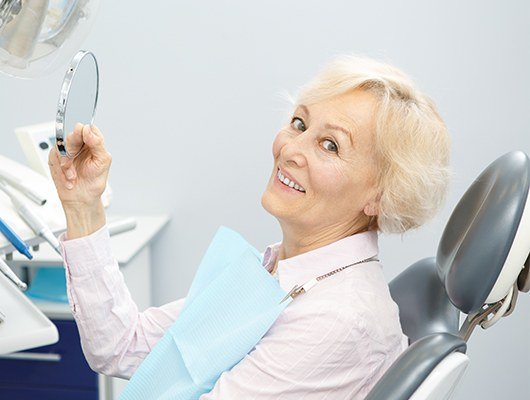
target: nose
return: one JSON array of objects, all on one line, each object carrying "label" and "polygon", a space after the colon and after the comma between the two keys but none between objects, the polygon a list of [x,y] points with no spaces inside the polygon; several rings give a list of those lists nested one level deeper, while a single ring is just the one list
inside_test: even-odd
[{"label": "nose", "polygon": [[297,136],[289,139],[282,147],[280,153],[281,154],[280,158],[284,164],[293,168],[299,168],[303,167],[307,165],[307,159],[309,148],[309,144],[308,135],[301,134]]}]

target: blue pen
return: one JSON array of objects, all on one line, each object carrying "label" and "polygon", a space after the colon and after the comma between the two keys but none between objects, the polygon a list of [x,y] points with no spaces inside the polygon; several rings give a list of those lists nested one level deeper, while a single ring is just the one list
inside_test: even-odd
[{"label": "blue pen", "polygon": [[33,255],[30,253],[29,248],[23,240],[6,224],[2,218],[0,218],[0,230],[4,235],[15,247],[19,252],[25,255],[28,259],[32,259]]}]

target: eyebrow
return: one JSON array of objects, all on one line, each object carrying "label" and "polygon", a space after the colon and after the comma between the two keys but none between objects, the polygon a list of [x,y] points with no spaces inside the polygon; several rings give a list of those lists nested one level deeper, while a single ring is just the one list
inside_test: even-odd
[{"label": "eyebrow", "polygon": [[[325,129],[329,129],[338,131],[346,135],[351,143],[352,147],[354,147],[354,144],[351,131],[341,126],[328,123],[327,122],[324,126]],[[301,104],[298,106],[308,115],[310,115],[309,109],[305,105]]]},{"label": "eyebrow", "polygon": [[300,104],[299,107],[304,110],[304,111],[306,114],[310,114],[308,109],[307,106],[306,106],[302,104]]},{"label": "eyebrow", "polygon": [[327,123],[326,123],[324,127],[327,129],[335,130],[340,132],[346,135],[348,138],[353,148],[354,145],[351,132],[347,129],[340,126]]}]

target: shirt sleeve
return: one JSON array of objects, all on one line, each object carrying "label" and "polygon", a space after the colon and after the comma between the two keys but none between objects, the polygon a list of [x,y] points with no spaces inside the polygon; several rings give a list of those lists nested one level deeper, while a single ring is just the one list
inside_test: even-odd
[{"label": "shirt sleeve", "polygon": [[160,307],[152,307],[140,313],[131,296],[117,262],[112,253],[110,243],[110,237],[107,224],[97,231],[85,237],[67,240],[65,232],[59,238],[63,255],[67,284],[67,291],[70,307],[79,330],[82,348],[88,363],[94,371],[108,375],[129,379],[142,361],[177,318],[183,306],[185,297]]},{"label": "shirt sleeve", "polygon": [[316,312],[307,313],[287,322],[283,316],[273,326],[252,351],[230,370],[221,374],[212,391],[201,396],[199,400],[224,400],[237,399],[258,400],[281,399],[285,400],[362,399],[366,396],[381,365],[385,356],[376,350],[370,336],[366,334],[363,320],[346,315],[347,311],[325,307]]}]

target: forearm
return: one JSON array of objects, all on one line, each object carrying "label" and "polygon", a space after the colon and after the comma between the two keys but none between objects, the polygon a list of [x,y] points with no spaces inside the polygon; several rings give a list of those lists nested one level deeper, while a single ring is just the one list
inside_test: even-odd
[{"label": "forearm", "polygon": [[79,204],[73,204],[63,205],[67,223],[67,231],[66,236],[68,240],[74,239],[90,235],[98,230],[106,224],[105,210],[100,199],[91,205]]},{"label": "forearm", "polygon": [[[108,272],[86,276],[72,276],[68,281],[69,299],[78,328],[84,354],[88,363],[93,370],[106,375],[117,376],[128,379],[148,352],[142,337],[135,335],[138,317],[138,310],[127,289],[120,274],[116,271]],[[105,269],[114,269],[109,264]]]},{"label": "forearm", "polygon": [[[100,279],[95,279],[74,277],[70,282],[70,302],[77,305],[74,315],[79,331],[83,349],[87,361],[93,370],[106,375],[129,379],[152,349],[177,318],[184,304],[185,298],[164,305],[160,307],[151,307],[140,313],[130,294],[116,265],[112,270],[101,275]],[[98,281],[104,278],[107,282],[104,288]]]},{"label": "forearm", "polygon": [[[92,369],[105,374],[129,377],[150,349],[143,336],[135,333],[138,326],[138,309],[132,298],[126,285],[110,246],[110,239],[107,228],[104,227],[93,233],[76,239],[65,240],[64,235],[59,238],[63,245],[67,284],[67,292],[73,315],[77,323],[85,356]],[[91,226],[91,221],[83,220],[83,215],[79,214],[81,219],[75,226],[81,236],[89,231],[85,229]]]},{"label": "forearm", "polygon": [[[81,238],[66,240],[64,233],[58,238],[62,244],[66,272],[68,297],[74,317],[78,326],[84,353],[90,366],[96,371],[109,375],[129,378],[169,327],[176,319],[184,303],[184,299],[159,307],[154,307],[140,313],[125,283],[117,262],[112,253],[108,231],[106,227]],[[82,229],[81,234],[87,233],[90,229],[90,225],[82,225],[84,219],[79,219],[81,223],[75,222]],[[87,223],[93,223],[92,218]]]}]

